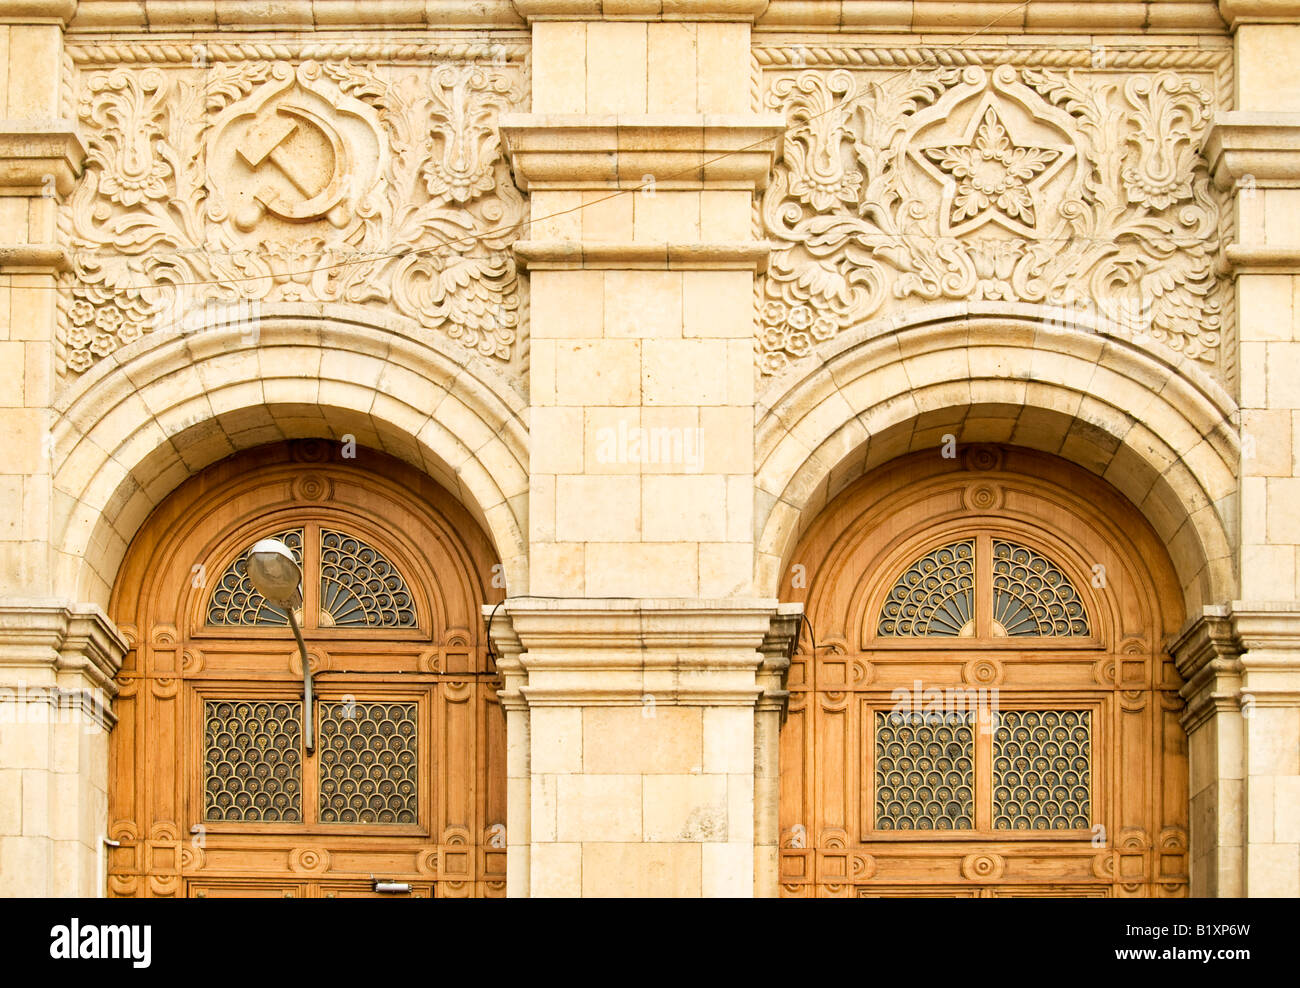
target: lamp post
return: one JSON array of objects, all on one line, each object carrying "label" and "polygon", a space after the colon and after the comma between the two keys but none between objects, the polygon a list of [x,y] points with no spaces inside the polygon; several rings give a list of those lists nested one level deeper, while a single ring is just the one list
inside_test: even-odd
[{"label": "lamp post", "polygon": [[291,552],[282,541],[275,539],[264,539],[257,542],[250,551],[247,563],[247,573],[255,589],[271,603],[285,610],[299,648],[303,673],[304,719],[305,751],[310,755],[314,749],[312,706],[312,677],[304,640],[294,613],[303,601],[301,586],[302,573]]}]

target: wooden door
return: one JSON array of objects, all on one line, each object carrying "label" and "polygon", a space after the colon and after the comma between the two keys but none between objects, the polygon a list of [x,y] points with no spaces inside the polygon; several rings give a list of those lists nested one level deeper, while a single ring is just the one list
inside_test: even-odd
[{"label": "wooden door", "polygon": [[[112,615],[132,645],[120,675],[110,747],[109,837],[121,843],[109,857],[109,894],[121,896],[425,897],[504,895],[505,848],[504,720],[496,697],[499,682],[485,649],[480,607],[500,599],[494,553],[472,516],[431,480],[393,459],[362,449],[342,460],[337,443],[301,441],[258,450],[221,462],[185,484],[151,515],[130,546],[112,597]],[[284,539],[304,570],[301,623],[313,672],[315,747],[305,750],[301,663],[286,615],[255,593],[243,569],[248,548],[268,535]],[[394,891],[376,893],[376,879]]]},{"label": "wooden door", "polygon": [[831,503],[801,540],[786,576],[787,598],[804,602],[817,644],[804,635],[790,672],[791,707],[781,737],[782,894],[793,896],[1183,896],[1187,890],[1187,745],[1180,723],[1180,681],[1163,644],[1182,624],[1181,594],[1164,548],[1137,509],[1099,480],[1057,459],[1012,448],[974,447],[956,461],[928,452],[897,461],[854,484]]}]

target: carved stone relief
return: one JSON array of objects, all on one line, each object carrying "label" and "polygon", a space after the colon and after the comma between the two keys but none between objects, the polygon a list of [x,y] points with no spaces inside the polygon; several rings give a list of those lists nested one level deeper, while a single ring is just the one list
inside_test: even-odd
[{"label": "carved stone relief", "polygon": [[1222,213],[1199,150],[1226,82],[1227,53],[1201,50],[1119,51],[1096,67],[1088,51],[1037,50],[807,49],[757,48],[766,108],[783,112],[788,124],[783,159],[761,203],[763,235],[777,246],[759,293],[762,372],[774,373],[852,325],[929,302],[974,300],[1037,303],[1065,314],[1083,315],[1184,354],[1218,370],[1227,291],[1216,269]]},{"label": "carved stone relief", "polygon": [[431,333],[444,334],[484,356],[507,363],[517,356],[521,300],[517,270],[509,249],[526,209],[502,156],[495,119],[504,109],[526,109],[524,51],[517,46],[405,46],[399,49],[318,46],[305,53],[249,43],[197,48],[194,57],[166,46],[113,47],[126,64],[96,64],[105,52],[74,49],[76,114],[89,148],[86,170],[61,219],[74,265],[63,281],[62,371],[74,376],[147,332],[196,329],[194,315],[224,303],[246,305],[259,301],[336,301],[396,309]]}]

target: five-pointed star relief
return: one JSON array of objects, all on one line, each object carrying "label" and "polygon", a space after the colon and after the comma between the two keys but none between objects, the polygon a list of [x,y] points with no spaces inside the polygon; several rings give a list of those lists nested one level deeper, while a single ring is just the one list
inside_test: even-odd
[{"label": "five-pointed star relief", "polygon": [[993,105],[987,105],[972,138],[963,144],[921,148],[922,155],[956,183],[952,194],[948,224],[955,232],[969,233],[991,220],[1018,232],[1032,232],[1037,222],[1031,186],[1062,156],[1062,149],[1020,146],[1014,142]]}]

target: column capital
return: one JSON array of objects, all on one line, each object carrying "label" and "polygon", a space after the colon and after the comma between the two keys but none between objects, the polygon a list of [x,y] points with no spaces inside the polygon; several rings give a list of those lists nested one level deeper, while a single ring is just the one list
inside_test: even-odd
[{"label": "column capital", "polygon": [[1218,712],[1240,712],[1244,704],[1294,705],[1300,698],[1296,682],[1300,682],[1300,609],[1295,602],[1234,601],[1226,604],[1207,606],[1171,644],[1169,650],[1185,683],[1181,693],[1188,705],[1182,721],[1189,732]]},{"label": "column capital", "polygon": [[1300,0],[1219,0],[1218,5],[1221,16],[1231,29],[1236,29],[1240,24],[1261,23],[1300,23]]},{"label": "column capital", "polygon": [[490,636],[513,670],[514,653],[528,683],[517,688],[528,706],[641,706],[648,694],[661,704],[754,707],[769,689],[757,684],[756,675],[789,661],[799,614],[773,600],[709,600],[666,598],[618,599],[510,598],[497,610]]},{"label": "column capital", "polygon": [[7,689],[18,684],[30,696],[38,694],[60,706],[78,705],[107,727],[115,721],[108,704],[117,691],[114,678],[130,645],[98,605],[58,600],[9,598],[0,602],[0,674]]},{"label": "column capital", "polygon": [[35,23],[56,21],[65,28],[77,10],[77,0],[0,0],[0,23]]},{"label": "column capital", "polygon": [[517,13],[530,24],[538,21],[555,20],[726,21],[752,23],[767,10],[770,0],[513,0]]},{"label": "column capital", "polygon": [[82,169],[86,150],[71,121],[24,120],[0,120],[0,195],[11,196],[65,196],[71,192]]},{"label": "column capital", "polygon": [[[1263,195],[1262,189],[1300,189],[1300,112],[1242,111],[1218,112],[1206,137],[1205,154],[1214,182],[1222,190],[1234,190],[1238,197],[1245,198]],[[1224,260],[1235,274],[1267,274],[1300,272],[1300,243],[1252,243],[1239,241],[1225,245]]]},{"label": "column capital", "polygon": [[607,116],[576,114],[511,114],[500,116],[500,130],[517,183],[522,190],[640,189],[651,176],[657,190],[739,189],[752,192],[763,189],[780,154],[785,121],[776,114],[642,114]]},{"label": "column capital", "polygon": [[1205,155],[1217,186],[1225,190],[1246,180],[1249,187],[1268,187],[1291,188],[1300,187],[1300,113],[1232,110],[1218,112],[1206,136]]}]

